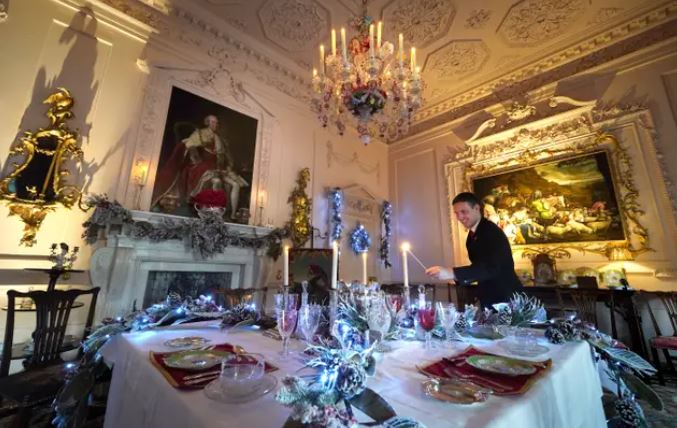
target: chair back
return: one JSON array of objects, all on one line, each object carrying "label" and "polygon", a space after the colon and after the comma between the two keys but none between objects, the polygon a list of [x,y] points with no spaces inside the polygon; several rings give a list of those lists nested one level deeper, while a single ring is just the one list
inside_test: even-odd
[{"label": "chair back", "polygon": [[59,360],[60,351],[62,347],[71,310],[76,299],[84,295],[91,295],[91,301],[84,330],[83,339],[90,333],[97,299],[100,288],[96,287],[88,290],[59,290],[20,292],[12,289],[7,292],[8,302],[5,337],[0,366],[0,377],[8,376],[11,359],[15,317],[16,298],[29,298],[35,303],[36,319],[36,327],[32,335],[34,343],[33,353],[24,363],[26,370],[37,367],[48,365]]},{"label": "chair back", "polygon": [[650,301],[654,298],[656,298],[661,301],[666,310],[673,331],[671,336],[677,336],[677,292],[652,292],[640,291],[640,297],[645,303],[649,313],[655,332],[656,336],[663,336]]},{"label": "chair back", "polygon": [[[563,290],[558,288],[556,290],[559,303],[562,308],[565,308],[565,297],[568,297],[573,303],[575,311],[576,310],[578,318],[586,322],[592,323],[596,326],[598,325],[597,310],[597,303],[599,299],[600,292],[595,289],[577,289]],[[613,307],[613,295],[610,295],[612,309]]]}]

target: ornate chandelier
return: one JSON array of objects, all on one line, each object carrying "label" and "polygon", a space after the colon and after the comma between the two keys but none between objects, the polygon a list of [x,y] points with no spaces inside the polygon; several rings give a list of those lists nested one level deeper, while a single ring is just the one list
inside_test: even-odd
[{"label": "ornate chandelier", "polygon": [[348,124],[355,126],[362,142],[366,145],[374,135],[387,140],[391,140],[407,133],[413,113],[421,106],[422,83],[420,76],[420,70],[416,65],[416,48],[411,46],[408,62],[405,54],[403,34],[399,34],[397,51],[392,43],[382,41],[383,27],[382,21],[375,25],[366,11],[366,0],[364,0],[365,8],[364,15],[350,22],[358,33],[347,42],[345,28],[340,29],[340,43],[341,52],[337,51],[337,32],[332,28],[330,50],[325,53],[325,45],[320,45],[320,69],[313,69],[313,98],[310,105],[324,128],[332,124],[342,136]]}]

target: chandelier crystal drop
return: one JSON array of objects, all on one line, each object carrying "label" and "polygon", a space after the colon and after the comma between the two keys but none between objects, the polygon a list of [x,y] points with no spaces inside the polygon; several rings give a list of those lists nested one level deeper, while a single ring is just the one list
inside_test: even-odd
[{"label": "chandelier crystal drop", "polygon": [[416,49],[411,47],[409,55],[405,55],[403,34],[399,34],[397,50],[392,42],[382,41],[383,27],[382,21],[375,25],[365,12],[363,17],[355,19],[353,24],[357,31],[356,35],[347,41],[345,28],[340,29],[340,51],[337,50],[337,31],[332,29],[330,47],[326,53],[324,45],[320,45],[320,67],[313,70],[313,98],[310,105],[324,127],[335,126],[339,134],[343,135],[348,125],[356,127],[360,139],[366,146],[374,135],[385,140],[393,140],[407,133],[413,113],[421,106],[422,81],[420,77],[420,70],[416,65]]}]

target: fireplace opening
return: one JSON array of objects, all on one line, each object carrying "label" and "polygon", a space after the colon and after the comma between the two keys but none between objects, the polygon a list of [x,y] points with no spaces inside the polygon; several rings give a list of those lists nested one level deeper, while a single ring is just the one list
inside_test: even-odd
[{"label": "fireplace opening", "polygon": [[148,275],[147,284],[142,307],[148,307],[155,303],[164,301],[168,293],[172,292],[176,292],[184,298],[188,296],[196,298],[202,295],[213,295],[218,304],[222,304],[223,296],[218,297],[215,295],[216,291],[227,289],[231,287],[232,272],[197,272],[175,271],[149,271]]}]

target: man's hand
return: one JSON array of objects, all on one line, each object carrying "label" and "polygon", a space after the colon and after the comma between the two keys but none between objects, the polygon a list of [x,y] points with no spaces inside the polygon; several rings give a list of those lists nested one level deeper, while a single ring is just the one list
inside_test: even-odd
[{"label": "man's hand", "polygon": [[440,266],[433,266],[426,269],[426,274],[436,279],[447,280],[456,280],[453,269],[449,268],[445,268]]}]

